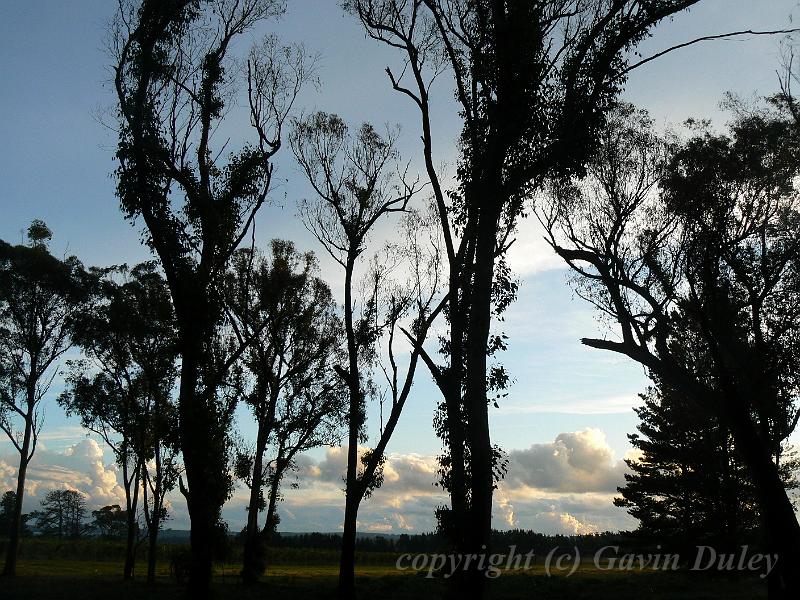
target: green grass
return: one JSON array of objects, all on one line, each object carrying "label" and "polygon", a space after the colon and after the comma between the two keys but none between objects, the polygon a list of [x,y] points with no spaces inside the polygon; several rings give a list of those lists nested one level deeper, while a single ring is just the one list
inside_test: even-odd
[{"label": "green grass", "polygon": [[[757,579],[710,578],[698,573],[627,572],[599,571],[585,564],[571,577],[560,576],[548,577],[540,565],[525,573],[506,573],[490,583],[490,597],[494,600],[565,600],[582,599],[645,600],[698,600],[705,599],[756,600],[766,597],[765,583]],[[158,564],[158,583],[152,588],[144,583],[146,564],[137,564],[137,578],[131,582],[120,581],[121,563],[109,561],[46,559],[26,559],[19,561],[17,578],[0,580],[0,598],[42,600],[124,600],[144,598],[159,600],[183,598],[183,588],[169,577],[169,564]],[[217,565],[214,578],[216,595],[220,600],[230,599],[297,598],[312,600],[334,599],[337,574],[336,565],[297,565],[277,564],[270,569],[263,582],[252,588],[243,588],[237,579],[238,565]],[[393,566],[365,565],[356,569],[360,599],[422,600],[441,598],[446,584],[440,579],[428,579],[421,574],[397,571]]]}]

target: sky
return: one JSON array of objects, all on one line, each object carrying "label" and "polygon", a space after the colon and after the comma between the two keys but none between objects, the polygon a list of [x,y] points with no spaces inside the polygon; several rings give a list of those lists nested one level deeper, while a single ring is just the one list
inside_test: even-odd
[{"label": "sky", "polygon": [[[549,533],[575,533],[635,527],[635,521],[611,502],[626,470],[623,459],[632,452],[626,435],[635,431],[637,395],[648,385],[642,368],[621,357],[582,347],[578,338],[607,333],[590,308],[572,294],[566,270],[542,240],[533,222],[522,222],[508,260],[520,282],[518,299],[508,310],[502,328],[511,338],[502,360],[514,380],[508,395],[491,414],[492,440],[509,453],[509,474],[496,493],[495,526],[530,528]],[[31,219],[41,218],[54,230],[53,253],[79,256],[86,265],[133,264],[151,257],[140,241],[140,229],[123,219],[113,190],[115,133],[106,126],[113,103],[104,37],[115,3],[104,0],[4,0],[0,5],[0,239],[18,243]],[[414,168],[419,167],[418,118],[409,100],[391,90],[383,69],[400,64],[399,56],[364,36],[359,24],[332,0],[293,0],[283,18],[263,26],[239,42],[242,50],[268,32],[287,42],[302,42],[317,58],[318,87],[306,90],[297,101],[301,112],[323,110],[341,115],[348,123],[400,124],[399,152]],[[677,128],[688,117],[712,118],[721,127],[728,118],[718,105],[727,91],[752,99],[776,91],[781,37],[743,36],[693,46],[662,57],[632,73],[623,97],[650,112],[659,126]],[[435,458],[441,448],[430,424],[438,393],[422,370],[390,445],[384,487],[362,505],[359,529],[393,534],[433,529],[433,507],[446,501],[435,482]],[[58,384],[46,402],[46,424],[30,472],[26,510],[34,509],[48,489],[66,486],[86,492],[91,508],[125,501],[113,457],[98,438],[89,436],[55,404]],[[638,49],[645,56],[696,37],[732,31],[785,29],[798,14],[797,0],[703,0],[694,9],[662,24]],[[338,531],[342,519],[344,449],[330,448],[312,452],[298,460],[297,489],[286,489],[280,511],[284,531]],[[323,277],[340,297],[340,274],[296,217],[297,202],[311,193],[286,150],[277,159],[277,182],[271,202],[259,215],[256,240],[264,246],[273,237],[287,238],[319,255]],[[433,119],[436,162],[452,169],[459,124],[446,79],[434,89]],[[0,441],[0,490],[10,489],[17,473],[11,444]],[[245,521],[246,490],[239,487],[223,512],[234,531]],[[188,528],[187,512],[179,494],[172,494],[172,528]],[[223,135],[242,140],[248,132],[235,112]],[[253,430],[245,412],[240,410],[240,426],[246,437]],[[376,408],[369,412],[376,432]]]}]

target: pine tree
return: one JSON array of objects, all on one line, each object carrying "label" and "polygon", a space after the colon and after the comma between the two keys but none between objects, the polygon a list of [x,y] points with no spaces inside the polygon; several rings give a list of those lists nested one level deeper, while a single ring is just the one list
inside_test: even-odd
[{"label": "pine tree", "polygon": [[715,417],[702,410],[698,405],[662,383],[658,383],[639,396],[645,401],[636,411],[641,421],[637,428],[639,432],[628,436],[632,446],[642,454],[639,458],[625,461],[632,472],[625,475],[626,485],[618,489],[622,496],[615,499],[615,505],[627,508],[629,513],[640,521],[638,532],[646,539],[678,551],[700,544],[711,544],[721,548],[740,544],[757,530],[758,514],[754,490],[735,451],[729,430]]}]

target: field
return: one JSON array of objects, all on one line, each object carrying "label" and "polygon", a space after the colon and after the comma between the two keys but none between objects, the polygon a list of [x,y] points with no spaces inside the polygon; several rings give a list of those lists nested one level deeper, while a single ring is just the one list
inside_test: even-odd
[{"label": "field", "polygon": [[[766,597],[764,583],[754,579],[711,578],[695,573],[632,572],[601,572],[586,564],[570,577],[558,576],[548,577],[540,564],[525,573],[506,573],[491,582],[490,599],[536,599],[559,600],[586,599],[643,600],[710,599],[714,598],[753,600]],[[183,597],[183,588],[170,577],[168,563],[160,563],[156,586],[147,586],[144,581],[144,564],[137,565],[137,579],[129,583],[120,581],[121,563],[115,561],[58,559],[24,559],[20,561],[16,580],[0,579],[0,597],[4,599],[59,600],[131,600],[140,598],[175,599]],[[335,564],[274,564],[262,583],[252,589],[243,588],[237,579],[238,565],[217,565],[215,576],[216,596],[220,599],[279,598],[334,599],[337,570]],[[359,598],[364,599],[388,599],[419,600],[442,597],[445,587],[441,579],[427,579],[421,574],[399,571],[389,564],[361,566],[358,570]]]}]

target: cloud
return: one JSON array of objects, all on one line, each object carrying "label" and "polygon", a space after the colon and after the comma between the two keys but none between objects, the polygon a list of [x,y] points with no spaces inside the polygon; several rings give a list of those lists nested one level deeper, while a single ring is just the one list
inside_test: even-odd
[{"label": "cloud", "polygon": [[[118,470],[108,450],[94,439],[86,438],[60,451],[53,451],[43,448],[37,450],[28,468],[26,480],[26,510],[34,509],[47,492],[54,489],[73,489],[84,493],[87,497],[87,503],[91,509],[110,504],[119,504],[124,506],[125,500],[124,490],[118,479]],[[18,458],[14,453],[0,457],[0,484],[3,490],[16,489],[17,465]]]},{"label": "cloud", "polygon": [[612,450],[608,444],[604,432],[595,428],[589,428],[579,431],[559,434],[553,443],[535,444],[524,450],[514,450],[509,453],[509,466],[506,481],[510,487],[523,486],[541,490],[547,490],[561,492],[614,492],[623,481],[623,477],[626,467],[624,461],[615,461]]},{"label": "cloud", "polygon": [[541,513],[537,516],[538,530],[543,532],[552,533],[563,533],[569,535],[578,535],[598,532],[598,527],[590,523],[586,523],[569,513],[552,511]]},{"label": "cloud", "polygon": [[[383,490],[389,489],[394,494],[401,492],[428,492],[432,490],[436,479],[436,471],[438,466],[434,457],[412,454],[389,454],[383,470],[384,476]],[[299,477],[305,480],[335,484],[340,487],[344,487],[344,479],[346,474],[347,454],[347,447],[334,447],[326,449],[324,460],[315,461],[307,456],[302,457],[298,462]],[[365,447],[358,447],[359,458],[369,449]]]},{"label": "cloud", "polygon": [[[496,489],[493,516],[494,526],[501,529],[524,528],[546,533],[570,534],[633,528],[636,523],[622,510],[612,505],[617,486],[623,484],[624,462],[616,459],[601,429],[589,429],[561,433],[551,442],[532,445],[528,448],[509,451],[509,473]],[[436,485],[438,465],[434,456],[411,453],[394,453],[387,456],[383,485],[361,504],[357,528],[363,532],[398,533],[432,531],[436,525],[434,514],[436,507],[450,504],[447,494]],[[26,510],[33,510],[47,491],[59,488],[76,489],[86,494],[90,510],[108,504],[124,504],[124,491],[120,483],[120,475],[109,450],[92,438],[86,438],[60,451],[38,450],[29,468]],[[310,531],[333,532],[341,530],[344,504],[343,482],[347,453],[347,447],[333,447],[316,456],[299,456],[297,471],[287,476],[282,489],[283,500],[278,506],[282,531]],[[246,519],[249,490],[240,483],[222,511],[233,532],[241,529]],[[171,518],[166,527],[181,529],[190,527],[184,498],[176,491],[167,497]],[[0,458],[0,483],[2,490],[13,489],[16,482],[16,461],[13,453]]]},{"label": "cloud", "polygon": [[[360,505],[358,530],[371,532],[398,533],[413,531],[431,531],[435,527],[434,508],[446,502],[446,496],[440,488],[435,487],[437,465],[435,457],[416,454],[389,454],[384,467],[384,484]],[[282,519],[281,528],[288,531],[336,531],[341,528],[344,498],[343,489],[348,447],[327,448],[324,457],[318,461],[306,456],[299,458],[296,476],[297,489],[284,485],[284,501],[279,508]],[[366,447],[359,447],[359,455],[366,451]]]},{"label": "cloud", "polygon": [[[598,429],[585,429],[580,431],[560,433],[551,443],[534,444],[530,448],[510,451],[508,473],[495,492],[493,520],[497,528],[524,528],[549,533],[571,534],[631,528],[636,523],[622,510],[612,505],[616,487],[623,484],[624,462],[616,460],[603,432]],[[384,485],[361,503],[358,526],[361,531],[392,533],[431,531],[435,528],[434,509],[450,502],[441,488],[435,486],[438,465],[434,457],[410,453],[389,455],[384,470]],[[340,531],[343,514],[343,477],[345,472],[347,448],[326,448],[325,454],[316,460],[306,455],[300,459],[296,476],[297,489],[284,489],[284,501],[279,506],[283,531]],[[242,500],[237,511],[241,520],[246,500]]]},{"label": "cloud", "polygon": [[514,236],[515,240],[507,254],[508,264],[516,275],[523,278],[532,276],[547,271],[565,269],[566,264],[552,249],[544,238],[544,230],[540,223],[532,216],[519,221]]}]

